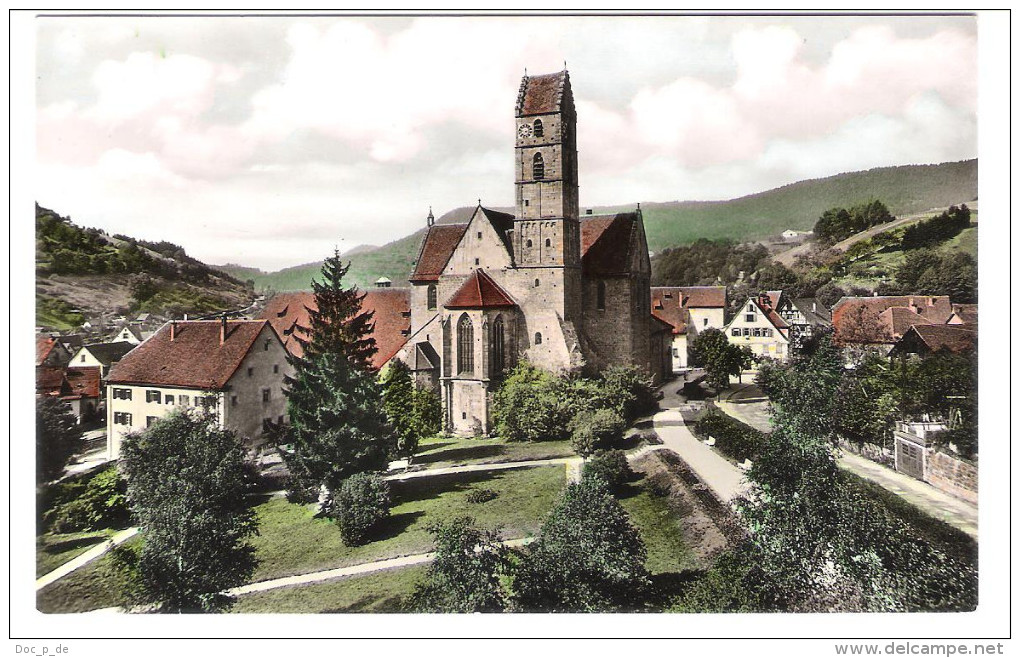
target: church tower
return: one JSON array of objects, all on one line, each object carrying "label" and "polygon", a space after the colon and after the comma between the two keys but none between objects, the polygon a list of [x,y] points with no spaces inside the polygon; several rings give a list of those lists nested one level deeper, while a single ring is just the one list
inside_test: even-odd
[{"label": "church tower", "polygon": [[523,78],[516,103],[515,181],[516,212],[513,241],[515,267],[529,272],[535,281],[557,290],[557,302],[552,304],[565,320],[574,320],[581,309],[574,304],[580,296],[580,239],[575,108],[568,73],[563,72]]}]

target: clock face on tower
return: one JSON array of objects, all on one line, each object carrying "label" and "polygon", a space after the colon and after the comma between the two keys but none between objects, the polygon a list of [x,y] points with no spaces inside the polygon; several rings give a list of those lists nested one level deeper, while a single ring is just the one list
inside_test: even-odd
[{"label": "clock face on tower", "polygon": [[526,138],[531,136],[532,130],[531,125],[525,123],[520,126],[518,130],[518,134],[520,138]]}]

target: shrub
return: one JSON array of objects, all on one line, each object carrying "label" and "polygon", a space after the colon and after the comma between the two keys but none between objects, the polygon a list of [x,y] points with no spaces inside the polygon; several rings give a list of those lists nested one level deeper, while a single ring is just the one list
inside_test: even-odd
[{"label": "shrub", "polygon": [[656,393],[650,377],[642,370],[634,366],[613,366],[602,372],[600,379],[607,399],[616,401],[615,410],[623,418],[626,423],[632,422],[637,418],[652,412],[657,408]]},{"label": "shrub", "polygon": [[553,375],[523,361],[510,372],[494,398],[493,414],[495,434],[508,441],[527,441],[562,440],[569,436],[568,422],[570,417],[569,401],[565,399],[560,381]]},{"label": "shrub", "polygon": [[110,467],[93,476],[87,483],[67,486],[60,496],[61,501],[45,513],[44,519],[50,530],[61,533],[124,527],[130,522],[130,511],[126,494],[127,485],[124,479],[119,476],[116,467]]},{"label": "shrub", "polygon": [[571,444],[576,453],[581,456],[586,457],[601,449],[606,449],[614,446],[621,440],[625,426],[624,420],[616,411],[609,409],[600,409],[594,412],[584,412],[578,415],[571,423]]},{"label": "shrub", "polygon": [[624,453],[620,450],[610,450],[595,452],[583,467],[582,478],[600,478],[607,484],[610,490],[615,493],[634,476]]},{"label": "shrub", "polygon": [[466,496],[467,503],[477,504],[486,502],[494,499],[498,496],[498,492],[487,488],[480,489],[472,489]]},{"label": "shrub", "polygon": [[337,521],[340,528],[341,540],[348,546],[355,546],[365,543],[371,531],[378,523],[389,515],[389,507],[390,501],[388,485],[379,475],[370,473],[358,473],[344,480],[339,490],[335,493],[333,499],[326,506],[326,513]]},{"label": "shrub", "polygon": [[82,432],[70,408],[65,402],[53,397],[42,397],[36,399],[36,434],[37,482],[41,483],[56,479],[60,476],[71,457],[81,448]]},{"label": "shrub", "polygon": [[716,441],[716,447],[722,452],[736,461],[742,461],[755,458],[766,440],[766,436],[761,432],[716,410],[712,409],[700,418],[695,425],[695,432],[704,437],[714,437]]}]

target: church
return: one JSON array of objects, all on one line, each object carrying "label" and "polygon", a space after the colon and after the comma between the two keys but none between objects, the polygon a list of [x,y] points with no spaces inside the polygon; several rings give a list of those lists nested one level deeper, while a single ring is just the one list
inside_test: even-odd
[{"label": "church", "polygon": [[447,430],[460,435],[486,435],[490,430],[492,398],[504,374],[522,359],[556,373],[595,371],[617,364],[638,366],[658,380],[670,373],[671,326],[651,314],[650,263],[640,206],[635,211],[602,216],[580,211],[578,178],[577,119],[568,71],[523,78],[515,104],[515,215],[477,206],[468,223],[438,224],[429,212],[427,229],[410,278],[410,330],[403,346],[393,355],[409,364],[418,385],[434,389],[442,399]]}]

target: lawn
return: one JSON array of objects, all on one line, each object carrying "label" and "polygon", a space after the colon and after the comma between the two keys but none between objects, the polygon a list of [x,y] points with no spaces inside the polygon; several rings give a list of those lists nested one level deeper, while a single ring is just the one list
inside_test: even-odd
[{"label": "lawn", "polygon": [[106,540],[115,533],[114,529],[101,531],[60,534],[47,534],[37,537],[36,544],[36,578],[44,575]]},{"label": "lawn", "polygon": [[647,550],[646,568],[653,574],[666,573],[676,573],[698,567],[682,533],[682,517],[669,503],[669,497],[647,485],[646,479],[628,487],[629,491],[620,497],[620,502],[629,515],[633,524],[638,530]]},{"label": "lawn", "polygon": [[264,613],[332,613],[355,612],[402,612],[403,603],[413,591],[417,583],[423,580],[427,566],[421,565],[299,587],[283,588],[239,597],[230,612],[247,614]]},{"label": "lawn", "polygon": [[[37,592],[37,609],[44,613],[75,613],[122,605],[123,601],[119,588],[118,579],[111,556],[107,554],[101,557]],[[123,545],[141,541],[140,537],[134,537]]]},{"label": "lawn", "polygon": [[[260,535],[253,540],[260,564],[252,580],[257,581],[430,551],[433,547],[432,539],[426,528],[432,522],[467,515],[474,517],[478,526],[488,528],[502,526],[504,539],[535,535],[565,486],[565,470],[561,465],[515,470],[460,474],[422,478],[392,483],[392,500],[391,515],[384,523],[375,541],[363,546],[349,547],[343,545],[336,525],[329,520],[314,518],[314,506],[292,504],[281,498],[272,498],[256,507],[260,525]],[[483,503],[469,504],[465,499],[471,489],[490,488],[498,494],[495,499]]]},{"label": "lawn", "polygon": [[419,447],[419,453],[415,455],[411,465],[428,468],[439,468],[467,464],[477,464],[537,460],[576,456],[568,441],[526,442],[510,442],[497,438],[472,438],[438,437],[423,441]]}]

